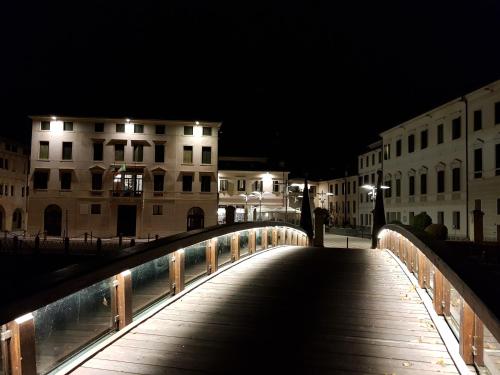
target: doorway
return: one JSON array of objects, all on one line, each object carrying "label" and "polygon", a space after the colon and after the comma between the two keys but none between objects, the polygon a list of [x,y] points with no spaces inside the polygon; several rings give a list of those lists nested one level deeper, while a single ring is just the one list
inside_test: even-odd
[{"label": "doorway", "polygon": [[187,231],[204,228],[204,212],[201,208],[197,207],[193,207],[188,211],[187,220]]},{"label": "doorway", "polygon": [[132,237],[136,235],[136,215],[137,207],[134,205],[119,205],[117,212],[117,237],[121,234],[128,237]]},{"label": "doorway", "polygon": [[61,236],[62,220],[62,209],[57,205],[50,205],[45,208],[44,214],[44,229],[48,236]]}]

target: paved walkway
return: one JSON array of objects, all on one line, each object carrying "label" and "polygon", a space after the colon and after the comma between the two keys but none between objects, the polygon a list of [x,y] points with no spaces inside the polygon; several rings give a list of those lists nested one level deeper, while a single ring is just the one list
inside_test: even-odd
[{"label": "paved walkway", "polygon": [[256,256],[233,267],[188,293],[183,297],[133,329],[75,371],[75,375],[96,374],[187,374],[210,373],[239,374],[413,374],[418,375],[457,374],[456,368],[417,293],[401,269],[387,252],[378,250],[366,250],[288,247],[282,247]]},{"label": "paved walkway", "polygon": [[[371,239],[347,236],[325,233],[325,237],[324,242],[325,247],[342,248],[346,248],[347,243],[349,248],[362,249],[370,249],[371,245]],[[348,243],[347,242],[348,237]]]}]

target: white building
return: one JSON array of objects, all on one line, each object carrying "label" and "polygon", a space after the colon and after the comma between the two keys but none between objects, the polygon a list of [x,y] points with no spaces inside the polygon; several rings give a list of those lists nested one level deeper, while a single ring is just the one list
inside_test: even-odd
[{"label": "white building", "polygon": [[26,206],[28,190],[27,187],[27,180],[29,168],[29,151],[27,147],[13,141],[6,139],[0,139],[0,231],[20,231],[26,229]]},{"label": "white building", "polygon": [[468,116],[467,127],[468,149],[468,203],[470,238],[474,240],[473,219],[472,210],[477,209],[484,213],[484,241],[500,241],[500,81],[496,81],[465,96]]},{"label": "white building", "polygon": [[219,123],[152,120],[136,120],[105,118],[86,118],[34,116],[32,120],[32,135],[30,188],[28,233],[33,234],[45,232],[49,235],[68,235],[72,237],[82,236],[86,232],[101,237],[111,237],[119,235],[142,237],[171,234],[217,224],[217,160]]},{"label": "white building", "polygon": [[369,150],[358,157],[358,172],[359,176],[358,181],[358,185],[360,188],[358,192],[359,209],[358,216],[358,222],[361,227],[371,227],[372,223],[372,211],[374,208],[374,201],[369,189],[368,190],[361,188],[364,185],[376,186],[377,182],[377,171],[382,170],[382,141],[378,141],[367,146]]},{"label": "white building", "polygon": [[291,214],[293,210],[289,207],[285,193],[289,172],[266,170],[265,166],[269,164],[267,158],[242,158],[220,157],[220,169],[218,174],[219,186],[219,201],[218,220],[220,224],[226,222],[226,209],[231,206],[235,208],[235,222],[245,221],[270,220],[284,220],[288,209]]},{"label": "white building", "polygon": [[358,178],[357,176],[350,176],[318,182],[317,191],[315,195],[315,206],[327,209],[331,216],[332,224],[336,226],[356,226],[358,223],[357,217],[358,209],[358,193],[359,187],[357,182]]}]

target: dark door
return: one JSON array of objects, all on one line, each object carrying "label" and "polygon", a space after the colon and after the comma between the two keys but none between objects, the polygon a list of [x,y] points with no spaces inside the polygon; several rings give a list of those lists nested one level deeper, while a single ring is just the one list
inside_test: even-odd
[{"label": "dark door", "polygon": [[118,237],[121,233],[124,236],[132,237],[136,235],[136,205],[119,205],[117,215],[117,233]]},{"label": "dark door", "polygon": [[56,205],[50,205],[45,209],[44,216],[44,229],[49,236],[61,236],[62,218],[62,211],[60,207]]},{"label": "dark door", "polygon": [[187,231],[204,228],[204,212],[201,208],[197,207],[193,207],[195,208],[191,208],[188,212],[187,219]]}]

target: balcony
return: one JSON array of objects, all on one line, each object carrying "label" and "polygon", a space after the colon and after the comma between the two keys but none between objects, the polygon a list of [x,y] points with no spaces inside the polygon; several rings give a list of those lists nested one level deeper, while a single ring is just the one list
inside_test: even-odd
[{"label": "balcony", "polygon": [[110,192],[110,196],[113,197],[131,197],[138,198],[142,197],[144,191],[140,190],[133,190],[131,189],[127,190],[123,190],[117,189],[115,190],[111,190]]}]

